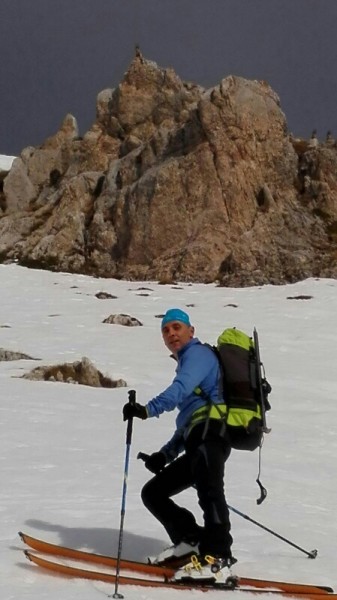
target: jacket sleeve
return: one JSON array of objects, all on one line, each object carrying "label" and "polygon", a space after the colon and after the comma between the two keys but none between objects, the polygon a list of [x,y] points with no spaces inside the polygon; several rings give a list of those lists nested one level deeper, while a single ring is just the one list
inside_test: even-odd
[{"label": "jacket sleeve", "polygon": [[167,462],[168,463],[172,462],[184,449],[183,438],[183,430],[177,429],[172,437],[160,450],[160,452],[164,452]]},{"label": "jacket sleeve", "polygon": [[199,386],[214,365],[215,357],[212,352],[206,351],[205,346],[199,345],[190,349],[183,358],[176,375],[171,385],[160,394],[149,402],[146,406],[149,417],[159,416],[162,412],[170,411],[179,406],[184,399],[192,394],[195,388]]}]

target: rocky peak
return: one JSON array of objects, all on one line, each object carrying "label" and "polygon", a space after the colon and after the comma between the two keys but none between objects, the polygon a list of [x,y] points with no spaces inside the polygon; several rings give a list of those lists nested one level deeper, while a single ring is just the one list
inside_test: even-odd
[{"label": "rocky peak", "polygon": [[98,93],[95,122],[80,139],[75,118],[67,114],[58,132],[38,148],[25,148],[4,179],[0,199],[0,255],[3,260],[16,260],[26,265],[112,277],[143,279],[210,281],[218,280],[225,285],[250,285],[291,281],[311,276],[336,276],[337,197],[336,182],[337,153],[335,143],[330,140],[323,144],[294,139],[287,131],[287,124],[278,96],[266,82],[248,80],[230,75],[208,90],[180,79],[172,69],[164,69],[147,60],[138,49],[119,86]]}]

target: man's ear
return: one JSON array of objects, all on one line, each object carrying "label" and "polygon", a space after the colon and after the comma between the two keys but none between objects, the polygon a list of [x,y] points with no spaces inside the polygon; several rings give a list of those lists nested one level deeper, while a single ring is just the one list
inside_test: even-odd
[{"label": "man's ear", "polygon": [[195,330],[195,329],[192,325],[190,328],[190,338],[193,338]]}]

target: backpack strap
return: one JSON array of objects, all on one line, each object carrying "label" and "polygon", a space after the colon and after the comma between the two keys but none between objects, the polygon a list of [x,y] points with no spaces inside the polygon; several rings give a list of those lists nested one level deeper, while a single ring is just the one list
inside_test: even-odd
[{"label": "backpack strap", "polygon": [[[202,397],[206,402],[205,406],[198,409],[193,413],[191,421],[192,428],[198,421],[205,419],[205,425],[201,440],[204,440],[208,432],[210,419],[217,419],[222,421],[222,426],[219,433],[220,437],[224,436],[226,430],[228,415],[228,407],[226,403],[217,403],[213,402],[210,396],[204,392],[205,391],[199,386],[193,392]],[[207,347],[216,355],[221,375],[219,378],[219,398],[223,398],[223,371],[217,348],[207,343],[202,344]]]}]

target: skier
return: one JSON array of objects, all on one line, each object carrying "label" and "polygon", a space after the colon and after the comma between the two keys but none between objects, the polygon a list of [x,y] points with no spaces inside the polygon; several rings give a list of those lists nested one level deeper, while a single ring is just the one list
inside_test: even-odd
[{"label": "skier", "polygon": [[[194,580],[210,579],[224,582],[226,568],[235,562],[231,552],[232,538],[230,532],[229,512],[224,493],[224,465],[231,452],[231,445],[227,436],[224,417],[226,408],[223,398],[219,392],[220,372],[218,359],[214,353],[194,336],[194,328],[187,313],[177,308],[167,310],[161,322],[162,340],[177,361],[176,375],[169,387],[145,405],[126,403],[123,408],[124,420],[134,417],[145,419],[158,416],[164,412],[177,408],[176,430],[172,438],[158,451],[147,457],[145,466],[156,475],[144,485],[142,492],[143,503],[165,528],[173,544],[155,559],[159,563],[167,559],[186,557],[186,564],[175,572],[175,580],[190,578]],[[171,498],[192,485],[196,488],[200,507],[203,511],[204,527],[199,526],[193,514],[185,508],[178,506]]]}]

